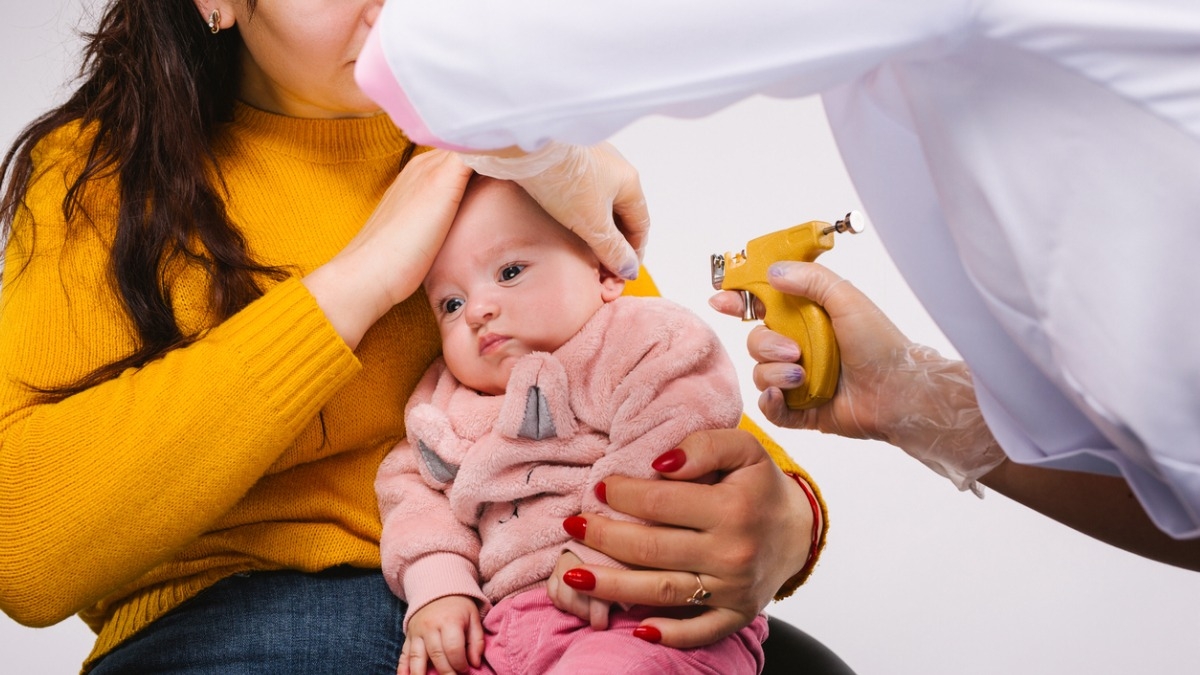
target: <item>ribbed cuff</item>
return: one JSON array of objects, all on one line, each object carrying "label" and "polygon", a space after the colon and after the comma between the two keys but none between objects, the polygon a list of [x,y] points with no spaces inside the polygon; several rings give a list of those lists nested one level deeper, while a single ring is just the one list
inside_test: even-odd
[{"label": "ribbed cuff", "polygon": [[416,560],[405,569],[402,581],[408,609],[404,620],[403,629],[407,634],[409,621],[416,612],[429,603],[440,598],[453,595],[460,595],[474,598],[480,603],[481,617],[490,609],[490,602],[481,590],[475,566],[467,559],[452,553],[433,553]]},{"label": "ribbed cuff", "polygon": [[817,488],[807,473],[789,471],[785,474],[793,479],[805,493],[813,512],[814,521],[811,533],[810,548],[806,561],[799,571],[785,582],[776,593],[775,600],[781,600],[789,596],[808,579],[816,565],[825,544],[828,527],[828,518],[824,500],[820,496]]},{"label": "ribbed cuff", "polygon": [[219,327],[220,339],[233,343],[232,350],[248,380],[257,384],[267,408],[274,411],[279,424],[275,425],[290,440],[304,428],[336,392],[361,370],[362,366],[348,346],[332,326],[309,291],[298,279],[290,278],[281,283]]},{"label": "ribbed cuff", "polygon": [[[815,500],[814,513],[814,526],[819,526],[819,531],[804,534],[804,536],[812,536],[809,557],[803,567],[780,587],[775,596],[775,600],[781,600],[791,595],[811,574],[825,543],[829,520],[827,507],[818,487],[809,474],[802,468],[771,438],[752,420],[744,414],[738,427],[753,434],[759,441],[777,466],[787,475],[795,480],[806,493],[812,506]],[[815,521],[819,511],[819,524]]]}]

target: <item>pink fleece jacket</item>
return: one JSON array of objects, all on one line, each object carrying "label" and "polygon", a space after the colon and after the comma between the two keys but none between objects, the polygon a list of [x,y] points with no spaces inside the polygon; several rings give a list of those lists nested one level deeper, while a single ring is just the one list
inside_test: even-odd
[{"label": "pink fleece jacket", "polygon": [[451,594],[477,598],[484,613],[503,597],[544,584],[562,552],[570,550],[588,564],[619,564],[571,539],[562,528],[563,519],[586,511],[628,520],[594,498],[594,485],[613,474],[653,478],[652,461],[695,430],[736,427],[743,409],[734,367],[711,329],[691,311],[661,298],[622,297],[602,307],[578,334],[554,353],[533,353],[517,361],[504,396],[485,396],[456,382],[440,359],[426,372],[406,407],[407,438],[388,453],[375,481],[383,524],[381,544],[384,574],[393,591],[410,605],[405,621],[428,602]]}]

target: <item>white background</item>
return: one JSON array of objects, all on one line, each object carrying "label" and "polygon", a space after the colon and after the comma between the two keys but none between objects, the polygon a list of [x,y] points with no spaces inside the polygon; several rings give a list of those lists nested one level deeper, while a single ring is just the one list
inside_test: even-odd
[{"label": "white background", "polygon": [[[981,501],[962,493],[889,445],[779,429],[774,436],[816,477],[829,503],[832,527],[826,551],[814,576],[795,596],[769,609],[822,640],[861,674],[1163,674],[1200,672],[1200,575],[1137,558],[1093,541],[994,494]],[[708,254],[742,247],[747,239],[806,220],[833,220],[858,205],[816,99],[785,101],[753,99],[702,121],[644,119],[613,140],[641,171],[655,225],[647,262],[664,294],[693,308],[714,323],[742,372],[747,406],[761,424],[743,340],[749,326],[709,311]],[[22,126],[66,95],[66,83],[78,67],[76,28],[92,28],[84,9],[90,0],[7,3],[0,27],[0,139],[5,149]],[[865,289],[909,336],[951,354],[951,348],[904,284],[871,231],[854,237],[840,235],[836,248],[820,260]],[[76,618],[47,629],[28,629],[0,616],[0,673],[74,673],[91,646],[91,632]],[[86,566],[90,551],[80,550],[78,563]]]}]

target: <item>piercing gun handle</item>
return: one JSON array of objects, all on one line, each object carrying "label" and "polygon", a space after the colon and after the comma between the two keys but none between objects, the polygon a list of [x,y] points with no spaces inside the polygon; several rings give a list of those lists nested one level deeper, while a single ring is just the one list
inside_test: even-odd
[{"label": "piercing gun handle", "polygon": [[[827,222],[812,221],[748,241],[744,256],[727,255],[721,289],[748,292],[761,301],[765,308],[764,322],[767,327],[796,341],[802,351],[799,363],[805,371],[805,380],[801,386],[785,391],[785,400],[789,408],[800,409],[816,407],[830,400],[836,391],[840,369],[840,354],[830,319],[822,307],[808,299],[779,292],[767,284],[767,270],[772,263],[783,260],[812,261],[833,246],[833,231]],[[744,318],[749,320],[758,318],[751,308]],[[752,309],[753,298],[743,297]]]},{"label": "piercing gun handle", "polygon": [[767,309],[763,322],[768,328],[791,338],[797,342],[801,351],[799,363],[805,371],[805,379],[800,387],[785,390],[785,401],[789,408],[798,410],[819,406],[829,401],[835,394],[840,373],[840,353],[829,316],[821,306],[807,299],[784,294],[769,288],[761,292],[760,298]]}]

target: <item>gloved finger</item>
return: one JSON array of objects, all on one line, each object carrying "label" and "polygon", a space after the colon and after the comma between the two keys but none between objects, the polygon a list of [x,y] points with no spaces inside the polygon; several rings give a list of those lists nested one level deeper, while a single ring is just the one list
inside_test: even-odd
[{"label": "gloved finger", "polygon": [[[736,291],[721,291],[710,298],[709,303],[712,308],[723,314],[740,318],[742,317],[745,303],[742,298],[742,294]],[[757,317],[764,317],[766,313],[765,305],[758,298],[754,298]]]},{"label": "gloved finger", "polygon": [[799,364],[789,363],[760,363],[753,368],[753,381],[758,391],[764,391],[770,387],[774,387],[786,390],[798,388],[804,382],[806,373]]},{"label": "gloved finger", "polygon": [[768,280],[771,285],[782,292],[806,297],[822,305],[829,315],[838,338],[844,373],[847,367],[851,370],[858,366],[892,358],[892,353],[910,343],[908,339],[874,303],[853,284],[817,263],[793,262],[774,263],[769,269]]},{"label": "gloved finger", "polygon": [[637,278],[640,265],[640,258],[638,253],[616,226],[613,216],[609,212],[607,221],[599,227],[591,226],[571,229],[585,241],[605,268],[615,273],[623,279],[630,280]]},{"label": "gloved finger", "polygon": [[783,391],[777,387],[770,387],[762,391],[758,400],[758,404],[760,409],[771,423],[783,428],[806,429],[816,428],[816,409],[794,410],[787,406]]},{"label": "gloved finger", "polygon": [[586,147],[551,142],[531,153],[502,156],[466,153],[462,155],[462,161],[480,174],[517,182],[553,217],[587,242],[604,266],[626,279],[636,278],[640,259],[636,247],[644,246],[649,219],[637,173],[612,145],[607,143]]},{"label": "gloved finger", "polygon": [[767,281],[774,288],[782,292],[807,298],[823,306],[832,313],[829,305],[834,289],[844,281],[842,277],[820,264],[794,261],[783,261],[772,264],[768,269]]},{"label": "gloved finger", "polygon": [[657,643],[674,648],[683,649],[705,646],[715,642],[746,626],[749,622],[745,616],[735,611],[722,608],[713,608],[695,617],[684,619],[673,619],[661,617],[648,618],[640,624],[638,633],[646,633],[644,627],[652,628],[654,632],[649,632],[649,636],[659,637]]},{"label": "gloved finger", "polygon": [[[610,176],[590,180],[563,182],[555,176],[540,174],[530,178],[517,181],[551,216],[582,239],[605,267],[625,279],[636,278],[639,267],[639,258],[634,248],[619,229],[613,212],[614,204],[610,197],[618,188],[608,183],[614,179]],[[582,170],[595,171],[593,165],[585,164]],[[604,194],[604,190],[613,190],[613,193]]]},{"label": "gloved finger", "polygon": [[732,291],[721,291],[710,297],[708,302],[711,307],[720,313],[739,318],[742,314],[743,302],[739,293]]},{"label": "gloved finger", "polygon": [[[628,249],[613,241],[596,242],[593,249],[606,267],[626,279],[636,278],[647,240],[650,226],[650,218],[638,172],[611,143],[604,142],[586,149],[590,162],[581,162],[582,166],[589,167],[596,187],[594,196],[601,199],[609,195],[609,201],[601,201],[609,207],[603,211],[604,222],[592,224],[601,226],[600,232],[615,231],[620,234],[620,240],[628,244]],[[576,232],[590,242],[588,234]],[[593,216],[598,216],[602,212],[592,209]],[[628,257],[632,251],[633,259]]]},{"label": "gloved finger", "polygon": [[617,228],[624,236],[634,250],[639,262],[643,259],[651,224],[647,203],[638,172],[611,143],[602,143],[597,150],[608,155],[616,160],[614,171],[620,172],[617,182],[617,191],[612,204],[612,210]]},{"label": "gloved finger", "polygon": [[[504,173],[516,181],[553,217],[584,240],[604,266],[624,279],[636,279],[640,261],[638,247],[644,246],[650,221],[636,170],[608,143],[587,147],[551,143],[544,148],[523,158],[506,158],[504,170],[489,175]],[[513,162],[525,165],[520,173],[511,171]]]},{"label": "gloved finger", "polygon": [[[566,227],[584,240],[605,267],[624,279],[637,278],[640,262],[637,251],[619,228],[614,213],[615,202],[611,203],[601,195],[580,194],[570,206],[573,210],[568,214],[560,214],[549,209],[546,201],[539,202]],[[531,190],[536,199],[539,194]]]},{"label": "gloved finger", "polygon": [[797,363],[801,356],[799,345],[792,339],[761,325],[751,330],[747,337],[747,349],[753,359],[760,364],[771,363]]},{"label": "gloved finger", "polygon": [[622,233],[632,248],[639,262],[643,261],[650,228],[650,218],[647,204],[639,184],[632,186],[623,186],[614,201],[613,206],[614,219],[618,230]]}]

